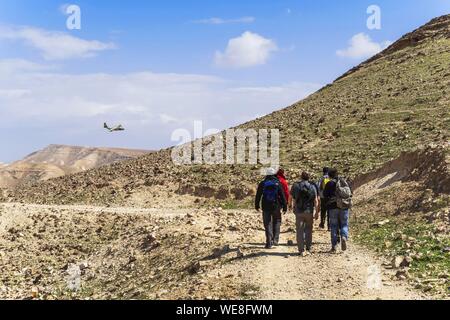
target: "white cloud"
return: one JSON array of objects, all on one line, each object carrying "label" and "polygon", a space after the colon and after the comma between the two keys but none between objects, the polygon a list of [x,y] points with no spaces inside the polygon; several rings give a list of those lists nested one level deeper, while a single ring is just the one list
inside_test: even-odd
[{"label": "white cloud", "polygon": [[54,66],[50,66],[39,64],[22,59],[5,59],[0,61],[0,74],[4,74],[4,75],[13,73],[18,72],[36,72],[40,71],[51,70],[55,68]]},{"label": "white cloud", "polygon": [[[295,98],[297,96],[305,97],[311,93],[317,91],[321,86],[317,84],[311,83],[295,82],[290,83],[279,86],[252,87],[243,87],[231,88],[230,91],[237,93],[245,94],[264,95],[277,95],[277,94],[289,96]],[[293,102],[297,100],[293,100]]]},{"label": "white cloud", "polygon": [[[0,72],[0,128],[14,127],[21,128],[33,128],[28,133],[32,136],[36,130],[50,140],[38,142],[42,144],[68,141],[77,144],[102,144],[115,143],[100,135],[103,122],[120,123],[127,127],[127,134],[135,134],[122,142],[124,146],[145,147],[166,146],[171,144],[170,133],[181,126],[191,130],[194,120],[202,120],[205,124],[205,128],[226,128],[239,124],[242,120],[269,113],[276,109],[290,105],[318,89],[320,85],[304,83],[294,83],[262,87],[240,87],[223,79],[211,76],[190,74],[166,74],[147,72],[120,74],[93,73],[83,74],[66,74],[59,71],[45,70],[30,62],[22,61],[18,65],[32,66],[32,68],[15,68],[14,72],[4,73]],[[0,68],[11,63],[0,60]],[[27,129],[20,131],[22,137],[27,135]],[[29,152],[35,148],[30,145]],[[20,141],[25,144],[33,142]]]},{"label": "white cloud", "polygon": [[10,27],[0,26],[0,40],[10,40],[21,41],[27,45],[32,47],[38,50],[46,60],[61,60],[79,58],[86,58],[95,56],[98,53],[102,51],[115,49],[117,47],[112,43],[106,43],[95,40],[85,40],[68,34],[63,32],[49,31],[32,27]]},{"label": "white cloud", "polygon": [[26,96],[31,94],[31,91],[27,90],[19,89],[12,89],[4,90],[0,89],[0,99],[2,98],[9,99],[13,99],[22,98]]},{"label": "white cloud", "polygon": [[381,43],[373,42],[370,36],[364,33],[360,33],[353,36],[349,42],[349,46],[347,49],[339,50],[336,52],[338,56],[343,57],[353,58],[355,59],[368,58],[380,52],[389,46],[393,42],[387,41]]},{"label": "white cloud", "polygon": [[158,116],[163,124],[168,124],[173,123],[178,124],[182,123],[182,120],[170,115],[163,113]]},{"label": "white cloud", "polygon": [[249,67],[266,64],[273,52],[279,51],[276,44],[273,40],[265,38],[255,33],[247,31],[240,36],[229,40],[227,47],[224,53],[217,51],[215,55],[215,62],[217,66],[240,68]]},{"label": "white cloud", "polygon": [[252,23],[256,21],[256,18],[249,16],[248,17],[244,17],[233,19],[228,19],[218,18],[216,17],[198,20],[193,21],[193,23],[202,24],[206,24],[217,25],[235,23]]}]

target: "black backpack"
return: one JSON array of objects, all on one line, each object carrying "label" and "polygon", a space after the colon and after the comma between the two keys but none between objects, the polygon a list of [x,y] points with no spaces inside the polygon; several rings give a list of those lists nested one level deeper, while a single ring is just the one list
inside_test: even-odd
[{"label": "black backpack", "polygon": [[298,184],[299,189],[298,192],[296,199],[297,208],[301,211],[306,211],[309,209],[313,209],[315,196],[314,190],[312,185],[308,182],[303,181]]}]

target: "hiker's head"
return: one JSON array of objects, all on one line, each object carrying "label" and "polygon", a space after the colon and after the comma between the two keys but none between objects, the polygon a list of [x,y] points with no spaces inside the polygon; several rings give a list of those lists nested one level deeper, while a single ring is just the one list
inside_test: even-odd
[{"label": "hiker's head", "polygon": [[266,176],[272,176],[276,175],[277,172],[274,168],[270,168],[266,170]]},{"label": "hiker's head", "polygon": [[284,176],[285,174],[285,173],[284,169],[280,168],[277,173],[277,175],[279,175]]},{"label": "hiker's head", "polygon": [[302,172],[301,176],[302,180],[309,181],[310,179],[310,174],[309,174],[306,172]]},{"label": "hiker's head", "polygon": [[338,177],[338,170],[334,168],[333,168],[331,170],[330,168],[328,175],[331,176],[329,177],[333,179]]},{"label": "hiker's head", "polygon": [[328,175],[330,170],[330,168],[326,167],[323,168],[323,173],[324,175]]}]

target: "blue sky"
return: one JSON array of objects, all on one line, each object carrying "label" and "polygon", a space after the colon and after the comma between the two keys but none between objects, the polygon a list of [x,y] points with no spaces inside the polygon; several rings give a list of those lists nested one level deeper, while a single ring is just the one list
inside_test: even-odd
[{"label": "blue sky", "polygon": [[[155,149],[172,145],[171,134],[177,128],[193,129],[193,120],[203,120],[205,128],[226,128],[286,106],[308,95],[395,40],[437,16],[450,13],[450,0],[306,1],[193,1],[116,1],[96,0],[69,2],[50,0],[0,0],[0,162],[10,162],[51,143]],[[67,30],[64,9],[67,4],[77,4],[81,10],[81,30]],[[366,22],[369,16],[366,11],[371,4],[381,8],[381,30],[368,30]],[[125,124],[128,131],[112,136],[102,130],[103,121]]]}]

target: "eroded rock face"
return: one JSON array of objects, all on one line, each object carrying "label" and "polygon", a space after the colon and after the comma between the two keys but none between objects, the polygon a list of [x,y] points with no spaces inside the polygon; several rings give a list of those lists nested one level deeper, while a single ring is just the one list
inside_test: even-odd
[{"label": "eroded rock face", "polygon": [[388,162],[377,170],[360,176],[352,182],[355,190],[371,181],[388,177],[381,187],[386,187],[398,181],[406,182],[411,181],[416,181],[424,183],[432,191],[439,193],[450,193],[450,169],[448,156],[450,151],[449,146],[443,145],[439,146],[433,145],[414,151],[402,153],[398,158]]}]

